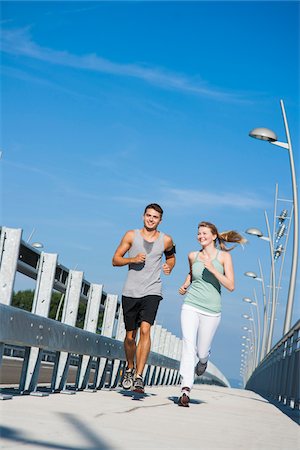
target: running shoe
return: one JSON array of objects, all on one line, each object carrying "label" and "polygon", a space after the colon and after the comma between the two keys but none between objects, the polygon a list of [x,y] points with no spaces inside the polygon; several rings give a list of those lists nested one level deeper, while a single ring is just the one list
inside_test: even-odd
[{"label": "running shoe", "polygon": [[195,367],[195,372],[197,376],[201,376],[205,371],[207,367],[207,362],[205,363],[201,363],[200,359]]},{"label": "running shoe", "polygon": [[134,381],[135,369],[133,368],[129,369],[126,369],[122,380],[122,387],[126,390],[132,389]]},{"label": "running shoe", "polygon": [[144,383],[143,379],[141,375],[136,375],[135,379],[134,380],[133,387],[133,391],[136,392],[140,393],[144,393]]},{"label": "running shoe", "polygon": [[181,395],[178,400],[178,406],[187,407],[189,407],[190,398],[188,394],[190,391],[190,389],[188,388],[183,388],[181,392]]}]

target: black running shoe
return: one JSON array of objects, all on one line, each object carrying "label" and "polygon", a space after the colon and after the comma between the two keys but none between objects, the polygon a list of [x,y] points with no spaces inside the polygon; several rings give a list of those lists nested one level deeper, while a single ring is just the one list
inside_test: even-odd
[{"label": "black running shoe", "polygon": [[205,371],[207,367],[207,362],[205,363],[201,363],[199,360],[197,364],[195,367],[195,372],[197,376],[201,376]]},{"label": "black running shoe", "polygon": [[140,393],[144,393],[144,382],[142,376],[138,375],[137,375],[134,380],[133,385],[133,391],[136,392]]},{"label": "black running shoe", "polygon": [[124,373],[124,376],[121,383],[123,388],[127,390],[131,389],[133,387],[135,370],[134,368],[130,369],[126,369]]}]

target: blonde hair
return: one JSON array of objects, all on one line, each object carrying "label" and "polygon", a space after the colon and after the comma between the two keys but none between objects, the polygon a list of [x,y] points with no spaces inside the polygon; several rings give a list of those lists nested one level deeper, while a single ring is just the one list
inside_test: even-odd
[{"label": "blonde hair", "polygon": [[243,245],[247,242],[247,239],[246,239],[237,232],[233,230],[226,231],[219,233],[215,225],[209,222],[203,221],[198,224],[198,229],[201,227],[206,227],[210,229],[212,233],[213,234],[217,236],[215,243],[219,245],[220,249],[224,251],[230,251],[236,247],[236,245],[230,248],[226,248],[225,242],[230,242]]}]

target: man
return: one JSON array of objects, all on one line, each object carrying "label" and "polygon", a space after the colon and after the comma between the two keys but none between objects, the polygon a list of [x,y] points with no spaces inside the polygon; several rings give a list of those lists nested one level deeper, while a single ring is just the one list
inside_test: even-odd
[{"label": "man", "polygon": [[[123,387],[128,389],[133,385],[134,391],[144,393],[143,371],[150,351],[151,342],[150,337],[150,330],[155,320],[159,304],[162,299],[161,268],[165,275],[169,275],[174,267],[175,263],[175,248],[172,238],[157,229],[162,220],[163,210],[158,204],[154,203],[146,206],[143,217],[144,225],[142,229],[130,230],[125,233],[113,257],[112,266],[121,266],[128,265],[128,273],[122,295],[122,303],[126,334],[124,342],[124,346],[127,362],[127,366],[123,381]],[[137,331],[140,326],[140,337],[137,346],[135,340]],[[163,255],[165,255],[165,261],[162,265]],[[136,359],[136,367],[134,367],[134,359]],[[128,252],[128,257],[123,256]]]}]

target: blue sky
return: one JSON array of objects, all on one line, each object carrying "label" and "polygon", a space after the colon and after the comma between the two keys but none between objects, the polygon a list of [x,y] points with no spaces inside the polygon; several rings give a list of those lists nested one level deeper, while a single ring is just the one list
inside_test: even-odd
[{"label": "blue sky", "polygon": [[[1,136],[2,222],[5,226],[22,228],[25,241],[35,229],[32,240],[43,242],[45,251],[58,253],[60,264],[83,271],[87,281],[104,284],[106,292],[121,294],[127,268],[112,268],[111,258],[125,230],[141,227],[144,205],[159,202],[165,211],[161,230],[172,235],[177,247],[177,264],[171,276],[164,279],[164,297],[158,316],[158,322],[181,337],[179,317],[182,298],[177,291],[187,274],[187,252],[197,249],[196,233],[199,220],[208,220],[216,224],[219,230],[235,229],[241,232],[254,225],[266,233],[264,209],[272,222],[275,184],[279,183],[280,198],[292,199],[288,151],[248,137],[249,130],[262,125],[273,129],[281,142],[286,140],[279,99],[284,99],[293,145],[296,169],[299,173],[299,2],[70,2],[2,2],[1,25],[2,132]],[[228,378],[239,378],[243,313],[249,313],[249,306],[241,301],[244,296],[252,297],[255,286],[261,304],[261,285],[243,275],[246,270],[259,271],[257,257],[261,258],[266,279],[270,271],[269,244],[251,237],[245,249],[237,248],[232,254],[235,266],[236,290],[232,293],[223,291],[223,318],[212,348],[212,360]],[[273,342],[281,338],[289,277],[292,233],[286,253]],[[27,287],[25,280],[18,276],[16,287]],[[299,303],[294,309],[293,324],[299,316]]]}]

